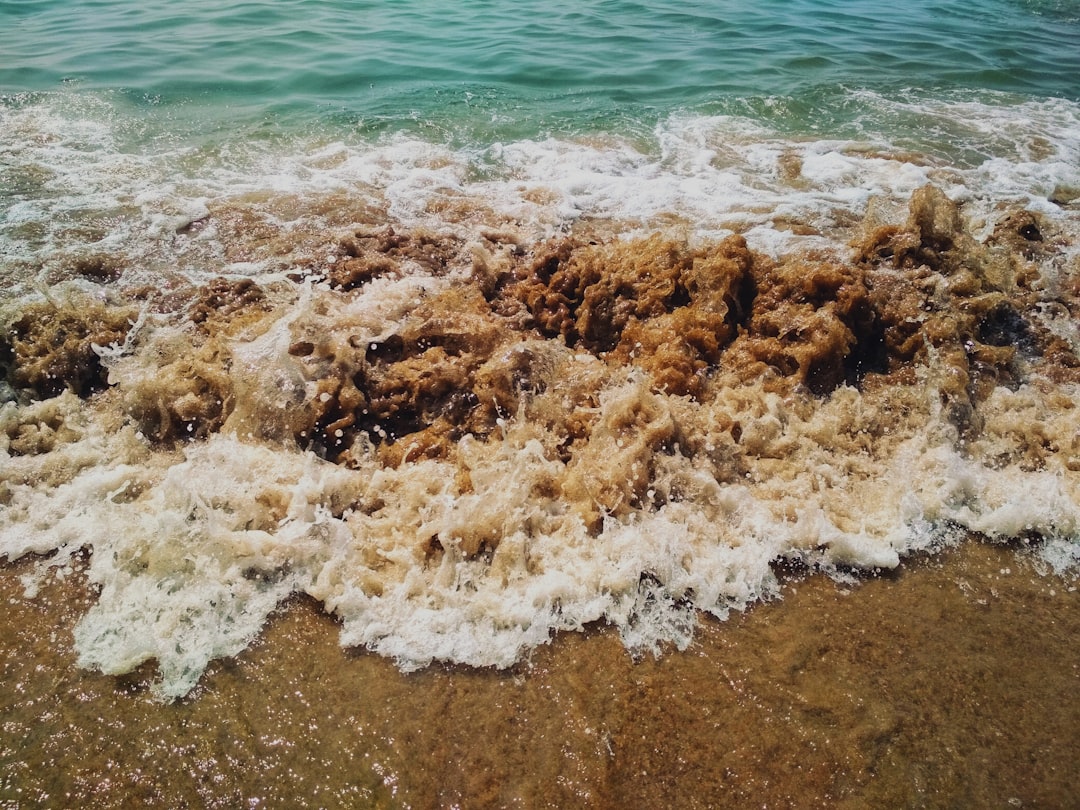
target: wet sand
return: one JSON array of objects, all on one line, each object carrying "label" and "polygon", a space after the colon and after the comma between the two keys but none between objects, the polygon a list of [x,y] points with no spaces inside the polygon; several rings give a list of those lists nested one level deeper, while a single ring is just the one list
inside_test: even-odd
[{"label": "wet sand", "polygon": [[689,650],[634,662],[611,630],[561,634],[509,671],[436,666],[406,676],[382,657],[338,647],[338,625],[311,601],[293,601],[266,627],[260,639],[236,659],[214,663],[191,696],[169,705],[150,694],[151,668],[113,678],[77,668],[72,651],[72,627],[92,600],[78,576],[49,581],[35,600],[23,600],[18,575],[31,569],[26,561],[0,569],[0,668],[0,806],[7,807],[685,807],[1006,807],[1067,808],[1080,796],[1080,644],[1080,596],[1074,583],[1037,573],[1028,558],[1016,550],[974,542],[936,557],[906,561],[897,572],[849,587],[818,576],[786,583],[783,598],[722,622],[703,620]]}]

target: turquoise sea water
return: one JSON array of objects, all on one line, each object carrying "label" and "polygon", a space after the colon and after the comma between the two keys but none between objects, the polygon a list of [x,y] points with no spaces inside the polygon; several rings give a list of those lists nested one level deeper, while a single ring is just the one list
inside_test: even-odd
[{"label": "turquoise sea water", "polygon": [[921,0],[901,6],[876,0],[769,0],[765,2],[649,3],[590,0],[566,6],[535,2],[409,0],[401,3],[282,0],[258,2],[63,2],[59,0],[21,0],[0,4],[0,91],[8,106],[28,94],[115,94],[134,108],[163,105],[177,128],[234,126],[305,127],[324,125],[382,130],[427,124],[465,130],[478,140],[528,136],[543,132],[634,127],[676,112],[761,111],[766,99],[779,100],[783,125],[804,129],[844,125],[859,116],[847,93],[861,89],[892,96],[993,92],[1080,100],[1080,6],[1072,0],[994,0],[974,6],[938,0]]},{"label": "turquoise sea water", "polygon": [[24,0],[0,4],[0,93],[55,92],[66,86],[88,91],[120,90],[134,99],[228,107],[237,118],[282,115],[300,120],[330,114],[358,120],[452,117],[456,108],[471,104],[525,122],[547,113],[570,118],[613,115],[624,109],[639,115],[724,102],[732,97],[826,97],[840,86],[892,93],[911,87],[930,91],[991,90],[1078,99],[1080,87],[1080,6],[1070,0],[994,0],[974,6],[938,0],[918,0],[903,6],[879,1],[770,0],[766,2],[646,3],[593,0],[563,6],[532,2],[410,0],[402,3],[281,0],[265,2],[63,2],[59,0]]},{"label": "turquoise sea water", "polygon": [[73,4],[56,0],[4,2],[0,84],[6,91],[53,90],[65,80],[90,89],[122,89],[175,100],[191,97],[295,108],[338,105],[355,114],[365,114],[372,105],[399,113],[416,103],[428,112],[443,106],[435,94],[447,92],[500,93],[521,104],[537,103],[563,96],[581,96],[595,104],[656,104],[662,108],[707,102],[721,95],[796,95],[838,84],[872,87],[984,88],[1077,98],[1080,43],[1077,3],[998,0],[973,6],[938,0],[920,0],[902,6],[877,0],[769,0],[765,2],[647,3],[590,0],[561,7],[546,3],[473,0],[451,3],[420,0],[399,3],[286,0],[267,2],[89,2]]}]

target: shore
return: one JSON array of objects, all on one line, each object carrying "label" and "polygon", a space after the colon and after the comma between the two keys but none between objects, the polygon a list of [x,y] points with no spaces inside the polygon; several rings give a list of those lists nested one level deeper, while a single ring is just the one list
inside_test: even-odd
[{"label": "shore", "polygon": [[32,564],[7,565],[0,571],[2,692],[0,696],[0,800],[5,806],[334,807],[1067,807],[1080,792],[1080,707],[1071,698],[1080,682],[1080,594],[1074,584],[1037,573],[1028,558],[1012,549],[972,542],[935,557],[907,560],[896,573],[847,586],[819,576],[787,582],[781,599],[720,622],[703,621],[689,650],[632,661],[614,632],[562,633],[509,671],[436,666],[404,675],[388,659],[338,646],[338,625],[311,600],[293,601],[276,615],[257,642],[235,659],[214,663],[190,697],[170,705],[157,701],[148,690],[152,669],[110,678],[75,666],[71,630],[91,599],[79,576],[46,583],[36,600],[23,600],[19,578]]}]

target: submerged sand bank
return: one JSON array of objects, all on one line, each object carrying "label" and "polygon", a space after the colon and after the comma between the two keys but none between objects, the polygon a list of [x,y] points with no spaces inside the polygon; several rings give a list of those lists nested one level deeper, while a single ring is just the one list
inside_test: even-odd
[{"label": "submerged sand bank", "polygon": [[258,642],[235,659],[213,664],[198,689],[183,701],[166,705],[152,698],[150,667],[130,676],[106,677],[76,667],[70,635],[89,598],[79,577],[46,584],[37,600],[22,600],[18,575],[32,568],[27,562],[4,567],[1,577],[0,799],[6,806],[333,807],[1068,807],[1080,790],[1080,706],[1072,698],[1080,682],[1080,594],[1074,584],[1035,571],[1029,557],[1010,549],[973,542],[929,560],[909,560],[894,574],[848,587],[818,576],[785,585],[783,600],[755,607],[725,622],[703,621],[689,650],[633,662],[614,631],[562,634],[508,671],[437,666],[407,675],[379,655],[341,651],[338,625],[311,601],[297,601],[271,621]]}]

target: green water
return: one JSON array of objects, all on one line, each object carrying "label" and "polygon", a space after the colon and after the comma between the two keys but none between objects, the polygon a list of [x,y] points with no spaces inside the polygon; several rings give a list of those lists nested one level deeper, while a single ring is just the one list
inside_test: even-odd
[{"label": "green water", "polygon": [[1080,10],[1078,3],[995,0],[977,5],[921,0],[901,6],[876,0],[768,0],[764,2],[648,3],[587,0],[564,7],[536,1],[468,0],[452,3],[423,0],[396,3],[313,0],[153,2],[24,0],[0,3],[0,94],[116,91],[131,103],[199,111],[194,117],[255,126],[312,127],[332,122],[372,130],[463,124],[476,137],[519,137],[535,132],[628,128],[635,122],[651,122],[673,110],[728,111],[751,99],[796,99],[788,110],[807,124],[844,89],[862,88],[893,95],[913,87],[925,93],[990,90],[1041,97],[1080,98]]}]

